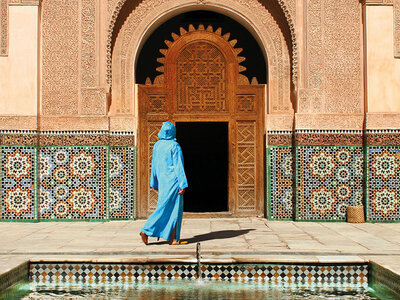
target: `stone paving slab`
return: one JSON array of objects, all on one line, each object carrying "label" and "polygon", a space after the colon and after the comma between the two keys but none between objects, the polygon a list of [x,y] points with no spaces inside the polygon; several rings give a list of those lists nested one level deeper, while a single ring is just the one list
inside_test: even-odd
[{"label": "stone paving slab", "polygon": [[216,262],[237,263],[241,262],[268,263],[306,263],[365,262],[373,260],[400,275],[400,223],[377,224],[367,223],[362,224],[273,221],[268,221],[262,218],[227,218],[225,219],[187,219],[183,221],[181,237],[190,243],[186,245],[171,246],[165,241],[150,238],[148,247],[143,244],[139,236],[139,230],[144,224],[144,220],[132,221],[88,222],[0,223],[0,274],[26,260],[39,261],[81,261],[104,262],[196,262],[196,243],[201,242],[202,262]]}]

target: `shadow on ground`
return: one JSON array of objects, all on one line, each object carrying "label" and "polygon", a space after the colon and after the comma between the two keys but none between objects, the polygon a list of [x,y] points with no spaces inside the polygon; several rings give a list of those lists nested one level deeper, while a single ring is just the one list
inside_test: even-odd
[{"label": "shadow on ground", "polygon": [[[233,238],[242,235],[249,233],[251,231],[256,230],[254,229],[244,229],[242,230],[224,230],[211,232],[199,235],[193,236],[192,238],[186,239],[182,238],[182,240],[186,240],[189,244],[213,240],[217,240]],[[153,245],[157,244],[159,245],[164,244],[168,244],[167,240],[161,242],[157,242],[149,243],[149,245]]]},{"label": "shadow on ground", "polygon": [[194,236],[191,238],[187,239],[188,243],[194,243],[207,241],[212,240],[218,240],[232,238],[249,233],[251,231],[256,230],[254,229],[244,229],[242,230],[224,230],[211,232],[204,234]]}]

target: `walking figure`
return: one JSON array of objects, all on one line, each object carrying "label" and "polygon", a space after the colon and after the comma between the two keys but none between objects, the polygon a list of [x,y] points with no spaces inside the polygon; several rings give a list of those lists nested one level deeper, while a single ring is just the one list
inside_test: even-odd
[{"label": "walking figure", "polygon": [[150,187],[158,192],[158,200],[156,209],[149,217],[144,226],[140,231],[142,241],[147,245],[149,236],[161,238],[168,240],[170,244],[174,245],[187,244],[187,241],[181,241],[180,237],[183,209],[183,194],[188,186],[183,164],[183,156],[181,148],[176,141],[176,128],[171,122],[164,122],[158,136],[160,140],[156,142],[153,149],[152,164],[150,180]]}]

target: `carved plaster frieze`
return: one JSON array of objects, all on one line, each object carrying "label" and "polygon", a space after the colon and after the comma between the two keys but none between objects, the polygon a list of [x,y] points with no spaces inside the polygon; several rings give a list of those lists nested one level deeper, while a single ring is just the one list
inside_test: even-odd
[{"label": "carved plaster frieze", "polygon": [[281,131],[283,130],[290,131],[294,130],[294,115],[292,114],[267,114],[266,117],[266,129],[269,131]]},{"label": "carved plaster frieze", "polygon": [[400,113],[367,113],[366,116],[366,129],[400,129]]},{"label": "carved plaster frieze", "polygon": [[363,4],[372,5],[393,5],[393,2],[397,0],[363,0]]},{"label": "carved plaster frieze", "polygon": [[136,117],[130,116],[114,116],[116,117],[110,116],[109,121],[110,131],[136,131],[136,124],[137,120]]},{"label": "carved plaster frieze", "polygon": [[89,115],[105,115],[107,111],[107,105],[106,92],[104,88],[99,88],[99,53],[98,22],[98,1],[90,0],[44,0],[42,8],[42,92],[41,115],[74,115],[78,114]]},{"label": "carved plaster frieze", "polygon": [[400,0],[393,0],[394,2],[394,57],[396,58],[400,58]]},{"label": "carved plaster frieze", "polygon": [[10,6],[39,6],[41,0],[8,0]]},{"label": "carved plaster frieze", "polygon": [[298,130],[363,130],[364,120],[364,115],[358,114],[316,114],[297,113],[295,116],[295,129]]},{"label": "carved plaster frieze", "polygon": [[62,131],[68,128],[68,130],[79,130],[83,131],[92,130],[101,130],[105,131],[109,130],[109,121],[107,116],[79,116],[75,117],[65,116],[41,116],[40,119],[39,127],[41,131]]},{"label": "carved plaster frieze", "polygon": [[300,102],[298,106],[300,112],[341,113],[345,114],[354,113],[358,114],[363,113],[363,72],[362,49],[362,6],[358,0],[339,0],[335,1],[309,0],[306,5],[306,90],[300,91]]},{"label": "carved plaster frieze", "polygon": [[8,0],[0,0],[0,56],[8,56],[8,33],[9,35],[8,26]]},{"label": "carved plaster frieze", "polygon": [[0,130],[36,130],[37,128],[37,117],[35,116],[0,116]]},{"label": "carved plaster frieze", "polygon": [[79,35],[80,37],[79,22],[80,14],[79,9],[80,5],[79,0],[44,0],[42,10],[42,106],[42,115],[74,115],[79,113],[78,105],[79,97]]}]

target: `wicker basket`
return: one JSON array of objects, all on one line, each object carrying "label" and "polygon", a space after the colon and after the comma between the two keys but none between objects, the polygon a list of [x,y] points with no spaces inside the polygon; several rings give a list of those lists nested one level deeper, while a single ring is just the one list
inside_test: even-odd
[{"label": "wicker basket", "polygon": [[363,223],[365,222],[364,211],[364,206],[348,206],[347,209],[347,222],[352,223]]}]

